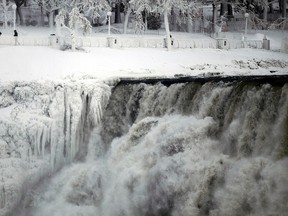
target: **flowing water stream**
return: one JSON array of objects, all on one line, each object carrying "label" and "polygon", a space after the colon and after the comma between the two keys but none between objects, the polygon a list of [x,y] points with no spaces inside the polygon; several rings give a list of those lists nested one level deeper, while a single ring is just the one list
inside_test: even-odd
[{"label": "flowing water stream", "polygon": [[103,114],[101,123],[91,131],[87,153],[84,161],[75,162],[59,171],[57,174],[27,193],[23,206],[15,215],[30,216],[56,216],[60,215],[79,216],[130,216],[209,215],[213,216],[262,215],[287,215],[288,207],[288,84],[262,84],[255,82],[190,82],[166,86],[160,83],[152,85],[144,84],[119,84],[113,90],[108,105]]}]

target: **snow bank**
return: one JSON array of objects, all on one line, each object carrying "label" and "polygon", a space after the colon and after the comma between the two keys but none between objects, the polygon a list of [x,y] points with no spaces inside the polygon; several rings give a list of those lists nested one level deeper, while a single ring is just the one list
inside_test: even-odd
[{"label": "snow bank", "polygon": [[[224,75],[239,75],[243,74],[248,75],[270,74],[270,68],[264,68],[252,69],[239,67],[239,65],[235,65],[235,60],[245,62],[252,59],[268,61],[276,60],[284,62],[288,62],[288,55],[283,53],[269,51],[265,50],[249,49],[226,50],[210,49],[179,49],[168,52],[164,49],[136,48],[119,48],[115,49],[107,48],[86,48],[85,51],[74,52],[68,51],[62,51],[46,47],[29,47],[15,46],[11,47],[3,46],[0,49],[1,68],[0,72],[1,82],[6,82],[18,80],[24,80],[28,81],[35,80],[61,80],[68,77],[76,80],[83,78],[95,78],[105,80],[112,77],[130,77],[157,76],[172,77],[176,74],[190,75],[193,76],[211,72],[220,72]],[[277,68],[277,74],[287,73],[287,67],[283,68]],[[209,65],[204,68],[194,69],[198,65]],[[275,71],[275,67],[271,70]]]}]

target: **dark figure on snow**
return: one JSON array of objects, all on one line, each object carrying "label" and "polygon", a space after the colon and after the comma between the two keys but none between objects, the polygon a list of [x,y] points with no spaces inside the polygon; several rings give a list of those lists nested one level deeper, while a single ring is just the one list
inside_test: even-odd
[{"label": "dark figure on snow", "polygon": [[2,32],[0,32],[0,37],[2,34]]},{"label": "dark figure on snow", "polygon": [[14,31],[14,36],[13,34],[15,41],[15,45],[20,45],[20,43],[18,41],[18,33],[15,29]]},{"label": "dark figure on snow", "polygon": [[14,35],[12,36],[17,37],[18,37],[18,33],[17,30],[14,30]]}]

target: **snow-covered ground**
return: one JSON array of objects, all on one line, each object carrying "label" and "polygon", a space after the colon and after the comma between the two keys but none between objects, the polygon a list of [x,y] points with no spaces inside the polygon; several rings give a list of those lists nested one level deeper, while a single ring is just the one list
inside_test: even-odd
[{"label": "snow-covered ground", "polygon": [[[226,50],[200,49],[183,50],[179,49],[168,52],[164,49],[150,49],[146,48],[128,49],[94,48],[87,48],[85,52],[80,52],[62,51],[47,47],[0,47],[1,70],[0,71],[1,81],[24,80],[51,80],[67,78],[67,77],[77,79],[83,77],[90,77],[104,79],[112,77],[172,76],[175,74],[181,74],[193,76],[209,72],[220,72],[226,75],[270,74],[270,70],[276,71],[280,74],[287,73],[288,61],[288,55],[281,53],[269,51],[248,49]],[[280,67],[272,64],[261,66],[260,61],[270,61],[272,59],[282,63]],[[243,61],[243,64],[234,62],[237,60],[238,62]]]},{"label": "snow-covered ground", "polygon": [[[169,52],[165,49],[137,48],[113,49],[111,48],[84,48],[86,51],[63,51],[49,47],[0,46],[0,54],[1,68],[0,73],[1,81],[30,80],[52,80],[73,77],[76,79],[83,77],[90,77],[104,79],[109,77],[162,76],[172,76],[175,74],[192,75],[201,75],[208,72],[219,72],[224,75],[236,75],[265,74],[269,75],[271,70],[276,71],[280,74],[287,73],[288,59],[288,55],[277,51],[281,45],[281,39],[286,35],[282,32],[277,32],[274,34],[265,34],[271,41],[271,47],[272,51],[255,49],[233,49],[229,50],[209,49],[175,49]],[[23,35],[48,35],[50,29],[37,30],[34,34],[26,29],[20,30]],[[265,33],[249,34],[250,39],[261,39]],[[197,34],[186,34],[188,38],[199,38],[201,35]],[[173,37],[184,38],[185,34],[176,32]],[[151,37],[151,35],[144,35],[140,37]],[[160,34],[153,37],[163,37]],[[207,39],[207,36],[202,35],[202,37]]]}]

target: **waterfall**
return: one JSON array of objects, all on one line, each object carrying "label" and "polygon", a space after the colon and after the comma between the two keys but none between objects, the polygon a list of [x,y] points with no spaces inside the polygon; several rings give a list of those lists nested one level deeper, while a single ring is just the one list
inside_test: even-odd
[{"label": "waterfall", "polygon": [[[108,104],[105,110],[98,109],[85,112],[85,122],[79,130],[85,130],[86,126],[97,122],[94,128],[82,133],[90,133],[87,146],[79,153],[83,160],[64,168],[46,183],[33,191],[29,205],[24,206],[19,215],[75,215],[124,216],[147,215],[193,215],[209,215],[213,216],[238,215],[285,215],[288,211],[287,199],[288,195],[288,138],[288,84],[269,83],[256,82],[192,82],[167,85],[160,84],[119,84],[113,90]],[[86,104],[97,102],[96,97],[86,96]]]},{"label": "waterfall", "polygon": [[153,85],[140,84],[138,85],[119,85],[112,95],[110,104],[104,115],[102,134],[107,145],[115,138],[125,134],[132,125],[147,117],[161,117],[167,115],[174,115],[193,116],[199,119],[210,117],[215,121],[216,127],[212,128],[208,135],[220,141],[224,153],[231,156],[272,155],[276,158],[283,156],[286,143],[287,117],[288,100],[287,95],[287,85],[277,85],[250,83],[243,82],[235,83],[208,82],[204,84],[196,83],[174,84],[168,87],[161,84]]}]

